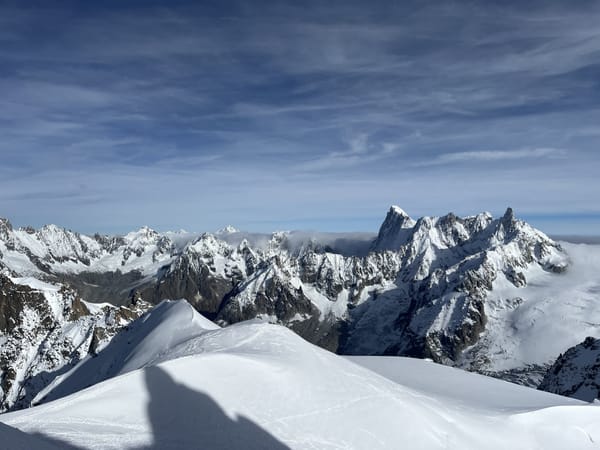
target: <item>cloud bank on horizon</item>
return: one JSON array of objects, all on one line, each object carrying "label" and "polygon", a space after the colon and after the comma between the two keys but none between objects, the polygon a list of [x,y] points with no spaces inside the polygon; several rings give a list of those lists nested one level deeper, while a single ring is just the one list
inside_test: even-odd
[{"label": "cloud bank on horizon", "polygon": [[0,157],[0,213],[20,225],[53,222],[82,231],[122,232],[146,223],[157,228],[215,229],[228,223],[256,232],[275,229],[376,230],[389,204],[399,204],[413,216],[447,213],[472,214],[486,209],[499,214],[510,204],[519,215],[548,232],[595,234],[600,224],[600,153],[597,148],[600,127],[600,4],[582,1],[575,7],[564,2],[356,2],[167,2],[108,2],[100,4],[75,2],[4,3],[0,8]]}]

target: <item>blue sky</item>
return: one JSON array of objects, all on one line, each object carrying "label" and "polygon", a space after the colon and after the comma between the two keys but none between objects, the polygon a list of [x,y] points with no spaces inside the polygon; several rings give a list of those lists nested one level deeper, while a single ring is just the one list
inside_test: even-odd
[{"label": "blue sky", "polygon": [[548,233],[597,234],[600,227],[600,26],[600,4],[591,2],[465,2],[143,2],[2,2],[0,9],[0,213],[17,225],[54,223],[84,232],[123,232],[146,224],[159,229],[213,230],[229,223],[246,230],[302,229],[375,232],[390,204],[398,204],[411,215],[472,214],[486,210],[499,215],[508,207]]}]

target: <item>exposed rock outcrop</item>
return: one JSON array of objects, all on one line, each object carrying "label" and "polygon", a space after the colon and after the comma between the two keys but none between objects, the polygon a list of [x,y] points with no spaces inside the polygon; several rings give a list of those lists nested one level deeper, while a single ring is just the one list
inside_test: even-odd
[{"label": "exposed rock outcrop", "polygon": [[560,355],[547,372],[538,388],[538,389],[591,402],[596,399],[600,399],[600,338],[588,337],[581,343],[569,349],[564,353]]}]

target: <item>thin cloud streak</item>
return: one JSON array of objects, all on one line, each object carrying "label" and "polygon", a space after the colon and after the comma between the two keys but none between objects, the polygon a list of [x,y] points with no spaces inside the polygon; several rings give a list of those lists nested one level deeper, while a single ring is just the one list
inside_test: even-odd
[{"label": "thin cloud streak", "polygon": [[414,165],[418,166],[440,165],[470,162],[487,162],[506,161],[528,159],[551,158],[566,158],[568,154],[566,150],[550,148],[538,148],[534,149],[524,149],[508,151],[476,151],[449,153],[440,155],[429,161],[422,161]]}]

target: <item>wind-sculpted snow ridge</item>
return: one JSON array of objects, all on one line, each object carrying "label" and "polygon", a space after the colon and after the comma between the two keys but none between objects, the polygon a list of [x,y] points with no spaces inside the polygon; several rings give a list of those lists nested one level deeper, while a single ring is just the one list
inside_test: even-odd
[{"label": "wind-sculpted snow ridge", "polygon": [[[108,352],[123,369],[134,358],[128,369],[113,371],[114,377],[49,403],[0,416],[0,420],[12,428],[0,427],[3,443],[15,438],[16,428],[24,433],[62,449],[170,449],[193,448],[228,449],[424,449],[533,449],[598,448],[600,408],[580,402],[422,361],[394,358],[392,368],[377,358],[370,362],[366,356],[359,365],[308,343],[284,327],[252,321],[219,328],[198,317],[191,307],[182,301],[165,303],[130,326],[132,345],[125,351],[108,346],[96,357]],[[451,395],[440,395],[440,379],[460,388]],[[171,341],[158,351],[151,343],[164,342],[163,337]],[[469,390],[487,393],[476,399]],[[76,370],[67,379],[84,375]]]},{"label": "wind-sculpted snow ridge", "polygon": [[589,336],[580,344],[569,349],[558,357],[556,361],[549,369],[538,389],[587,401],[600,400],[600,340]]},{"label": "wind-sculpted snow ridge", "polygon": [[66,286],[46,283],[34,278],[11,277],[5,273],[0,276],[0,411],[28,407],[35,396],[56,377],[90,354],[94,354],[128,323],[150,305],[142,303],[135,306],[118,308],[108,304],[100,305],[89,304],[81,300],[75,291]]},{"label": "wind-sculpted snow ridge", "polygon": [[52,280],[69,282],[84,299],[126,304],[133,289],[145,300],[157,304],[164,299],[185,298],[199,312],[223,326],[254,318],[287,326],[312,343],[342,354],[418,356],[536,386],[547,369],[560,353],[600,330],[600,311],[592,306],[600,299],[600,290],[594,291],[591,273],[600,269],[597,248],[560,245],[514,216],[510,207],[500,219],[487,213],[461,218],[451,213],[445,216],[413,219],[399,207],[392,206],[368,252],[364,235],[350,235],[346,241],[339,235],[324,236],[317,233],[277,232],[267,235],[227,229],[217,234],[159,233],[146,228],[122,237],[88,237],[53,227],[14,230],[7,221],[0,222],[0,262],[19,276],[29,273]]}]

